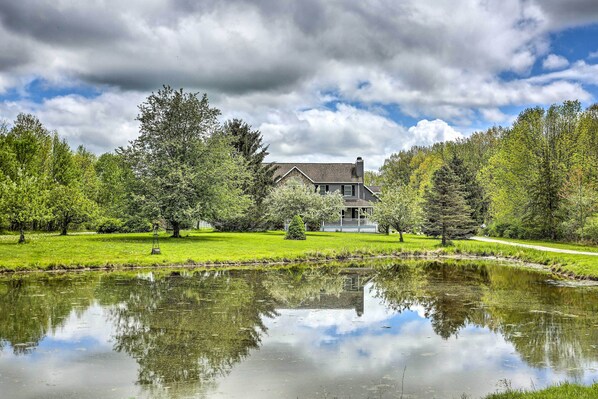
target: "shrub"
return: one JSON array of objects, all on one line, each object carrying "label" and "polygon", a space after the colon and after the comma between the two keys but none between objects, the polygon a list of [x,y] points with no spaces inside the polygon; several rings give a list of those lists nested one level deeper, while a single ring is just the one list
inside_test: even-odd
[{"label": "shrub", "polygon": [[122,228],[122,232],[149,232],[153,230],[153,225],[149,220],[138,217],[133,217],[126,220]]},{"label": "shrub", "polygon": [[285,239],[296,240],[306,240],[305,231],[305,227],[304,223],[302,219],[299,215],[293,216],[293,218],[289,226]]},{"label": "shrub", "polygon": [[101,234],[106,234],[120,232],[123,228],[123,223],[120,219],[114,218],[104,218],[98,221],[97,228],[97,232]]}]

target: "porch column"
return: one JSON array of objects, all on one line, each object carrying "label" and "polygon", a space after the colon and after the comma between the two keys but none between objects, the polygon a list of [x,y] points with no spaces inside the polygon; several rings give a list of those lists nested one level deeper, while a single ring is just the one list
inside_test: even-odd
[{"label": "porch column", "polygon": [[341,211],[340,214],[340,230],[342,233],[343,220],[343,216],[342,212],[344,211]]},{"label": "porch column", "polygon": [[358,234],[360,231],[360,225],[361,217],[360,219],[361,213],[361,209],[359,206],[358,211]]}]

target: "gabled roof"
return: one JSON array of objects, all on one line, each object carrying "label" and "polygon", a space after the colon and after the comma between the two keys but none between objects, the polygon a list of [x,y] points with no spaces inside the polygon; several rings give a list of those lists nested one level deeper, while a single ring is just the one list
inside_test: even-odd
[{"label": "gabled roof", "polygon": [[274,163],[274,165],[278,167],[274,175],[275,180],[278,180],[283,177],[294,168],[298,169],[302,173],[315,183],[341,183],[360,182],[360,180],[355,174],[355,164],[351,163]]}]

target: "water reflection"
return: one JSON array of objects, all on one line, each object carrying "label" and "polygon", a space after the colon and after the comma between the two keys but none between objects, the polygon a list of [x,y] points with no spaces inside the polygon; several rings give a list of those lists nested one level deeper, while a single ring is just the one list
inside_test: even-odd
[{"label": "water reflection", "polygon": [[[496,382],[506,377],[515,386],[539,386],[565,379],[589,383],[598,377],[598,290],[593,287],[565,287],[548,284],[548,275],[496,265],[466,262],[379,263],[372,269],[314,268],[294,267],[277,271],[94,273],[60,276],[20,276],[0,280],[0,390],[16,397],[48,396],[111,397],[143,396],[154,397],[398,397],[402,389],[407,397],[459,397],[461,393],[480,395],[496,390]],[[112,377],[95,370],[94,390],[79,374],[109,365]],[[49,367],[57,368],[57,376],[36,377]],[[406,385],[402,386],[402,373],[405,369]],[[30,388],[23,390],[23,379]]]}]

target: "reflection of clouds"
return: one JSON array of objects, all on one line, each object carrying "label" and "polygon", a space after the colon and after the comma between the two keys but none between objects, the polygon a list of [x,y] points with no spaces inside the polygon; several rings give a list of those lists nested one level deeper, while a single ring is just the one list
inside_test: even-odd
[{"label": "reflection of clouds", "polygon": [[[263,340],[261,349],[235,368],[229,376],[220,382],[216,397],[249,398],[308,397],[396,397],[400,391],[402,374],[405,367],[405,396],[418,398],[437,397],[459,397],[464,393],[476,398],[497,390],[499,380],[506,379],[516,388],[531,388],[532,381],[537,388],[566,380],[566,374],[549,369],[533,369],[525,363],[512,345],[501,336],[486,329],[470,325],[460,331],[459,335],[445,340],[435,334],[429,321],[424,318],[425,309],[417,305],[400,314],[387,310],[378,299],[370,297],[366,290],[364,315],[360,318],[351,310],[283,310],[279,318],[268,322],[269,333]],[[588,371],[583,379],[588,382],[598,377],[598,371]]]},{"label": "reflection of clouds", "polygon": [[63,398],[67,397],[86,398],[110,398],[139,397],[139,388],[134,385],[137,375],[137,365],[135,360],[124,354],[114,352],[110,340],[113,328],[111,323],[106,323],[106,310],[96,303],[82,312],[72,311],[62,326],[41,341],[38,347],[29,356],[15,355],[10,351],[2,350],[0,358],[0,398]]},{"label": "reflection of clouds", "polygon": [[94,340],[99,345],[113,347],[109,340],[114,330],[113,325],[106,322],[108,310],[102,307],[96,302],[89,307],[83,314],[78,314],[73,310],[61,328],[57,328],[51,336],[47,340],[51,342],[56,341],[75,342],[83,340],[81,339]]}]

